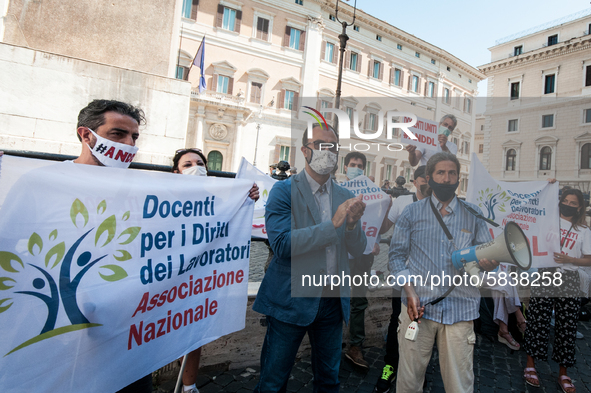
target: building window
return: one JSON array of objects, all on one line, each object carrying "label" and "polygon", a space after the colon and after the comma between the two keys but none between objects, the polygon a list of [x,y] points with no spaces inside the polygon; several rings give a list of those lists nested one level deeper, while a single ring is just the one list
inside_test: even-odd
[{"label": "building window", "polygon": [[334,49],[335,47],[333,43],[327,42],[326,43],[324,60],[328,62],[334,62]]},{"label": "building window", "polygon": [[295,4],[302,5],[303,7],[303,0],[295,0]]},{"label": "building window", "polygon": [[262,83],[255,82],[251,82],[250,101],[252,103],[261,103],[262,87]]},{"label": "building window", "polygon": [[386,165],[386,169],[385,178],[384,180],[389,180],[391,179],[392,171],[392,165]]},{"label": "building window", "polygon": [[291,110],[294,109],[294,103],[295,93],[294,91],[286,90],[285,91],[284,105],[283,108]]},{"label": "building window", "polygon": [[402,50],[402,45],[401,44],[397,44],[397,48],[398,50]]},{"label": "building window", "polygon": [[354,71],[358,71],[359,56],[357,53],[353,52],[351,52],[350,55],[350,59],[349,68]]},{"label": "building window", "polygon": [[185,18],[190,19],[196,20],[197,14],[197,9],[199,2],[199,0],[183,0],[182,16]]},{"label": "building window", "polygon": [[556,33],[555,35],[549,36],[547,40],[547,46],[551,46],[557,44],[558,42],[558,36]]},{"label": "building window", "polygon": [[269,19],[258,17],[257,20],[256,34],[256,38],[260,39],[264,41],[268,41],[269,35],[269,26],[270,22]]},{"label": "building window", "polygon": [[542,118],[542,128],[550,128],[554,127],[554,115],[552,114],[548,114],[550,115],[543,115]]},{"label": "building window", "polygon": [[223,170],[222,169],[223,158],[222,154],[218,151],[213,150],[209,153],[207,157],[208,166],[208,170],[219,171]]},{"label": "building window", "polygon": [[581,168],[579,169],[591,169],[591,143],[587,143],[582,146],[581,153]]},{"label": "building window", "polygon": [[523,46],[521,45],[522,46],[518,46],[514,47],[514,54],[513,52],[514,56],[515,56],[519,55],[523,53]]},{"label": "building window", "polygon": [[481,125],[481,126],[480,130],[483,131],[484,129],[484,125]]},{"label": "building window", "polygon": [[516,163],[516,152],[514,149],[510,149],[507,151],[506,158],[506,171],[515,171]]},{"label": "building window", "polygon": [[382,36],[380,35],[376,35],[376,40],[380,41],[381,43],[382,39]]},{"label": "building window", "polygon": [[510,86],[510,96],[511,100],[519,99],[520,89],[520,82],[512,82]]},{"label": "building window", "polygon": [[412,91],[416,93],[418,93],[419,83],[419,77],[415,75],[413,75],[412,78]]},{"label": "building window", "polygon": [[539,169],[542,170],[549,170],[551,169],[551,165],[552,151],[550,147],[546,146],[547,147],[543,147],[540,153],[540,164]]},{"label": "building window", "polygon": [[364,173],[366,176],[370,176],[371,170],[371,162],[368,160],[366,164],[366,169],[365,167]]},{"label": "building window", "polygon": [[395,69],[394,72],[394,85],[398,86],[402,86],[402,71],[399,69]]},{"label": "building window", "polygon": [[585,110],[584,111],[584,123],[591,123],[591,109],[587,109]]},{"label": "building window", "polygon": [[444,88],[443,97],[443,101],[445,104],[449,104],[450,102],[450,92],[448,88]]},{"label": "building window", "polygon": [[463,143],[463,149],[462,149],[464,154],[469,154],[470,152],[470,143],[466,141],[464,142]]},{"label": "building window", "polygon": [[374,59],[373,65],[372,76],[373,78],[380,79],[381,64],[379,61],[375,61]]},{"label": "building window", "polygon": [[289,41],[289,47],[293,49],[299,50],[300,48],[300,43],[301,35],[302,31],[294,28],[290,28]]},{"label": "building window", "polygon": [[368,130],[377,131],[377,115],[374,113],[368,113],[368,123],[367,128]]},{"label": "building window", "polygon": [[551,74],[553,75],[546,75],[545,77],[545,81],[544,94],[550,94],[555,92],[555,74]]},{"label": "building window", "polygon": [[223,16],[222,28],[228,30],[233,31],[235,30],[236,16],[236,10],[226,7],[224,7]]},{"label": "building window", "polygon": [[415,57],[420,58],[420,53],[419,52],[415,52]]},{"label": "building window", "polygon": [[329,20],[334,21],[336,21],[336,19],[334,15],[330,14],[329,16]]},{"label": "building window", "polygon": [[359,32],[360,30],[360,29],[358,25],[354,25],[354,31],[355,31]]},{"label": "building window", "polygon": [[453,141],[452,141],[457,147],[458,145],[458,138],[453,138]]},{"label": "building window", "polygon": [[471,113],[471,99],[466,97],[464,103],[464,112],[469,113]]},{"label": "building window", "polygon": [[431,64],[436,64],[436,60],[435,59],[431,59]]},{"label": "building window", "polygon": [[451,69],[448,65],[447,68],[446,68],[449,73],[451,70]]},{"label": "building window", "polygon": [[429,82],[428,85],[428,91],[427,93],[428,97],[434,97],[434,90],[435,86],[434,82]]},{"label": "building window", "polygon": [[332,113],[323,111],[321,110],[327,108],[331,108],[333,107],[333,103],[325,100],[321,100],[320,102],[321,112],[324,117],[328,120],[332,120]]},{"label": "building window", "polygon": [[230,93],[229,92],[229,84],[230,78],[226,76],[221,75],[217,75],[217,85],[216,92],[226,94],[232,94]]},{"label": "building window", "polygon": [[484,147],[484,145],[483,144],[479,144],[479,153],[483,153]]},{"label": "building window", "polygon": [[186,67],[181,66],[177,66],[176,69],[176,79],[187,80],[188,78],[188,73],[189,69]]},{"label": "building window", "polygon": [[280,155],[279,160],[281,161],[285,161],[289,162],[290,156],[290,147],[288,146],[281,146],[280,149]]},{"label": "building window", "polygon": [[351,122],[352,122],[354,114],[354,109],[351,107],[346,107],[345,110],[347,114],[347,115]]},{"label": "building window", "polygon": [[587,65],[586,67],[585,82],[585,86],[591,86],[591,65]]},{"label": "building window", "polygon": [[513,119],[508,121],[508,132],[513,132],[518,131],[518,119]]}]

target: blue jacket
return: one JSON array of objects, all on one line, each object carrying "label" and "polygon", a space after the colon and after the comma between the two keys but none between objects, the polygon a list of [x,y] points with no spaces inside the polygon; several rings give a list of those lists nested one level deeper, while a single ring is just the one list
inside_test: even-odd
[{"label": "blue jacket", "polygon": [[[331,220],[323,223],[304,171],[284,181],[277,182],[270,192],[266,207],[265,219],[268,237],[274,256],[265,275],[253,306],[253,310],[284,322],[306,327],[313,322],[317,314],[323,287],[306,284],[302,285],[302,275],[316,276],[316,281],[326,274],[326,247],[332,244],[336,245],[339,277],[349,274],[348,253],[356,257],[361,256],[366,248],[367,240],[359,222],[352,231],[346,231],[346,223],[335,229]],[[331,195],[333,217],[340,204],[353,197],[352,193],[333,182]],[[350,307],[350,290],[349,281],[340,287],[343,318],[348,322]]]}]

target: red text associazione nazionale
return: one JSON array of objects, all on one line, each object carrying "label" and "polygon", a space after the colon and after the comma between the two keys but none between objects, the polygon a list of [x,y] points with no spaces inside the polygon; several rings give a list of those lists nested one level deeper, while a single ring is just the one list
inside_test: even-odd
[{"label": "red text associazione nazionale", "polygon": [[[143,313],[176,301],[176,300],[198,295],[231,285],[243,283],[244,277],[244,270],[223,272],[219,274],[214,270],[212,275],[194,279],[191,274],[189,280],[162,292],[150,295],[150,292],[145,292],[140,301],[132,317],[139,313]],[[128,341],[128,350],[132,349],[134,341],[136,346],[140,346],[162,336],[216,314],[218,310],[218,302],[207,297],[203,303],[172,315],[172,311],[168,311],[167,316],[156,321],[144,324],[144,320],[130,326]]]}]

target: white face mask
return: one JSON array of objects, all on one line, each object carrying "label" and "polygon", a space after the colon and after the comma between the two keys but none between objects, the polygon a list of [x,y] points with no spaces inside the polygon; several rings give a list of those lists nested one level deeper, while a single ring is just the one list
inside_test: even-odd
[{"label": "white face mask", "polygon": [[312,154],[311,160],[309,161],[309,165],[311,169],[315,172],[320,175],[325,175],[330,173],[334,169],[337,162],[338,155],[328,150],[311,150]]},{"label": "white face mask", "polygon": [[184,175],[205,176],[207,176],[207,169],[203,166],[195,165],[180,172]]},{"label": "white face mask", "polygon": [[131,162],[135,156],[139,148],[137,147],[112,141],[97,135],[94,131],[89,128],[90,132],[96,137],[96,142],[93,149],[87,145],[91,151],[92,155],[102,164],[107,167],[124,168],[128,168]]}]

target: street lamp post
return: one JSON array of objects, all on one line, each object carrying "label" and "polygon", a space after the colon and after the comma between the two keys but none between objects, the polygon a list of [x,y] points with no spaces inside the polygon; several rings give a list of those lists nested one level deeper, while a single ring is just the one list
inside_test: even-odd
[{"label": "street lamp post", "polygon": [[[339,8],[339,0],[337,0],[336,4],[335,13],[335,18],[342,26],[342,33],[338,36],[340,41],[340,50],[339,69],[338,73],[337,82],[335,102],[335,108],[340,109],[341,88],[342,82],[342,76],[344,65],[344,56],[347,42],[349,38],[346,32],[346,28],[353,25],[355,21],[356,13],[356,0],[353,7],[353,20],[349,23],[340,20],[338,14]],[[335,117],[335,126],[338,127],[338,117]]]},{"label": "street lamp post", "polygon": [[262,104],[257,115],[258,119],[259,119],[257,123],[257,132],[255,144],[254,158],[253,162],[253,166],[257,167],[256,166],[256,162],[257,154],[258,142],[260,127],[260,120],[262,117],[262,115],[263,109]]}]

